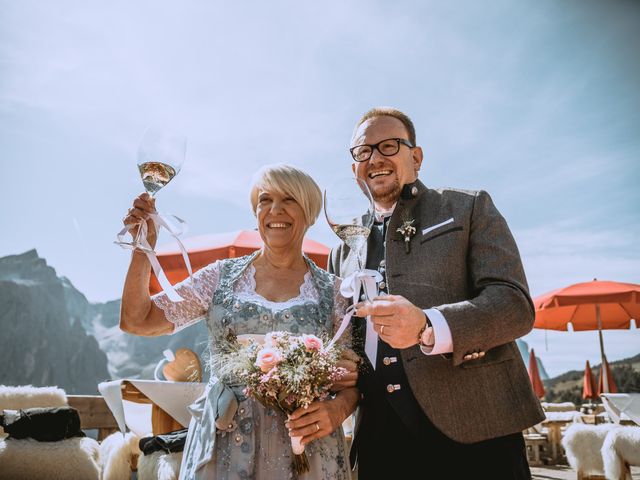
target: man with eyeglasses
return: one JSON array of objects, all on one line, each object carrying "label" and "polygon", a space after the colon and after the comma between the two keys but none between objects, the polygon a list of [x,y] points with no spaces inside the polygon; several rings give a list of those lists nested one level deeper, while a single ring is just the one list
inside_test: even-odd
[{"label": "man with eyeglasses", "polygon": [[[353,173],[365,180],[375,201],[376,220],[367,244],[367,269],[378,270],[384,279],[379,283],[379,295],[370,302],[360,302],[353,328],[355,347],[362,353],[366,326],[362,317],[369,316],[378,335],[375,366],[365,360],[358,376],[361,394],[351,455],[353,465],[357,459],[359,479],[394,478],[471,478],[520,479],[531,478],[521,431],[545,419],[514,340],[531,330],[535,316],[518,250],[507,225],[486,192],[428,188],[417,178],[423,161],[423,150],[417,146],[414,125],[407,115],[393,108],[381,107],[370,110],[358,121],[352,139]],[[356,255],[344,244],[331,251],[329,270],[344,278],[357,269]]]}]

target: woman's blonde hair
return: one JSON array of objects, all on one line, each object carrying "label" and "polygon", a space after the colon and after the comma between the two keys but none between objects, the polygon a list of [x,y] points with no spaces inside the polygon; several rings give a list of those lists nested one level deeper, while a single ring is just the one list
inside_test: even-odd
[{"label": "woman's blonde hair", "polygon": [[254,175],[250,192],[251,205],[255,216],[258,200],[258,193],[261,188],[275,191],[281,194],[290,195],[301,207],[304,213],[307,228],[314,224],[320,212],[322,205],[322,196],[321,191],[317,184],[309,174],[295,167],[284,164],[274,164],[263,167]]}]

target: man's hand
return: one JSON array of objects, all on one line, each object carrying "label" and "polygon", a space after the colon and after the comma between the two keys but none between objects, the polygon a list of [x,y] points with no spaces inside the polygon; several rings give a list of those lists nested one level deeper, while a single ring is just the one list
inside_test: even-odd
[{"label": "man's hand", "polygon": [[375,329],[381,339],[394,348],[402,349],[411,347],[419,343],[419,334],[426,326],[426,317],[424,312],[400,295],[387,295],[375,297],[372,301],[361,303],[357,305],[356,315],[360,317],[370,316]]}]

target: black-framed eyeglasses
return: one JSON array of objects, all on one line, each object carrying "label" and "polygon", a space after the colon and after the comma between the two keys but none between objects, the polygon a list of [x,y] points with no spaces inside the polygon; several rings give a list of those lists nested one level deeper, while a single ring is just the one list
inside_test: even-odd
[{"label": "black-framed eyeglasses", "polygon": [[373,153],[373,151],[377,149],[380,154],[384,156],[392,156],[398,153],[400,149],[400,145],[402,144],[410,148],[414,148],[414,146],[407,140],[399,138],[392,138],[383,140],[375,144],[364,144],[355,146],[350,149],[350,152],[353,158],[357,162],[363,162],[369,160]]}]

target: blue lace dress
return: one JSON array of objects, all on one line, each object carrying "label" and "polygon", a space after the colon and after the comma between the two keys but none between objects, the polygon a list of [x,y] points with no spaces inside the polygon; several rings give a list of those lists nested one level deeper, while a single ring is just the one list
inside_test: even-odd
[{"label": "blue lace dress", "polygon": [[[180,479],[255,480],[281,480],[285,479],[316,480],[347,480],[351,478],[344,434],[341,428],[328,436],[310,443],[306,448],[311,471],[298,476],[291,469],[292,453],[290,439],[285,425],[286,417],[281,411],[266,407],[242,394],[243,385],[225,385],[212,375],[204,395],[190,407],[193,415],[183,456]],[[270,302],[255,292],[255,271],[252,262],[256,254],[249,256],[218,261],[200,270],[195,274],[193,284],[184,282],[176,288],[185,301],[173,304],[164,294],[153,297],[154,302],[162,309],[169,320],[175,324],[174,332],[203,319],[207,322],[211,349],[215,352],[216,346],[231,331],[235,334],[263,334],[277,330],[330,336],[343,315],[347,305],[339,293],[339,280],[308,260],[309,269],[298,296],[285,302]],[[239,403],[234,418],[224,430],[216,429],[215,419],[224,414],[225,400],[232,392]]]}]

